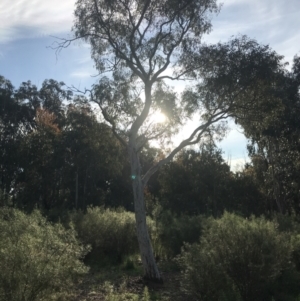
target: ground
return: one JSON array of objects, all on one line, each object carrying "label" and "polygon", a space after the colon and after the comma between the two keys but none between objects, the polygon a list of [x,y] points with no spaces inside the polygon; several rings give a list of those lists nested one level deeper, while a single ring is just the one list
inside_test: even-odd
[{"label": "ground", "polygon": [[[163,277],[164,283],[160,284],[150,282],[143,279],[142,274],[142,268],[140,264],[131,262],[124,265],[111,265],[99,266],[91,264],[91,268],[89,273],[77,288],[75,301],[132,301],[140,300],[173,301],[191,300],[190,295],[188,298],[180,289],[180,272],[173,262],[164,261],[158,264]],[[147,290],[149,294],[148,299],[144,296],[147,295]]]}]

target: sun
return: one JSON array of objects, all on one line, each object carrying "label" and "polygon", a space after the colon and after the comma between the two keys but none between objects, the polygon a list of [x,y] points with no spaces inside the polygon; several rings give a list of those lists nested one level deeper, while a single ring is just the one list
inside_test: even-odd
[{"label": "sun", "polygon": [[167,119],[167,118],[163,113],[159,112],[158,112],[154,114],[153,117],[153,121],[156,123],[164,123]]}]

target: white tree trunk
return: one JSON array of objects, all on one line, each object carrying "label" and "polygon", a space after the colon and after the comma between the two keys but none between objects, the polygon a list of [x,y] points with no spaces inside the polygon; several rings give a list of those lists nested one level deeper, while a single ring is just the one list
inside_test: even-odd
[{"label": "white tree trunk", "polygon": [[153,251],[146,222],[146,214],[144,198],[144,190],[143,183],[141,177],[141,169],[138,155],[136,151],[135,146],[129,143],[129,154],[131,166],[131,174],[134,199],[135,216],[136,220],[136,226],[137,236],[143,268],[144,268],[145,278],[149,279],[153,281],[162,282],[162,279],[157,266],[154,256]]}]

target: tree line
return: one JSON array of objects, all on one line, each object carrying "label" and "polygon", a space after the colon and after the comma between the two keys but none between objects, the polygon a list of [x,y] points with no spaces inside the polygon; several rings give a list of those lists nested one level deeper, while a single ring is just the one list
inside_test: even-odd
[{"label": "tree line", "polygon": [[[1,76],[1,83],[1,200],[2,204],[12,204],[29,211],[36,207],[46,211],[57,210],[86,209],[89,205],[122,206],[129,210],[133,210],[130,172],[126,153],[108,125],[99,117],[99,113],[87,98],[76,94],[62,83],[54,80],[45,80],[40,89],[28,81],[21,84],[19,88],[14,88],[10,81]],[[243,170],[235,173],[231,172],[229,166],[222,157],[222,150],[218,149],[212,141],[194,148],[182,151],[151,180],[146,190],[148,204],[157,202],[177,213],[221,215],[224,210],[239,212],[246,216],[275,211],[283,212],[299,212],[299,141],[299,93],[297,89],[299,85],[299,58],[295,57],[294,64],[291,71],[284,70],[275,91],[268,90],[269,97],[260,98],[254,109],[236,112],[244,117],[235,120],[241,125],[248,140],[248,153],[252,161],[244,166]],[[163,154],[162,150],[148,145],[142,153],[142,164],[144,168],[152,166]],[[276,93],[275,101],[271,97]]]}]

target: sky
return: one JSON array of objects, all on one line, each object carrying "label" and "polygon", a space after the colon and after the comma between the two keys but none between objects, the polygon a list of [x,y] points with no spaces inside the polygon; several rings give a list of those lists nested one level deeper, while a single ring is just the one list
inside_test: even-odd
[{"label": "sky", "polygon": [[[71,32],[75,0],[53,0],[49,1],[37,0],[0,0],[0,74],[11,81],[16,88],[24,81],[29,80],[39,88],[44,80],[52,78],[58,81],[63,81],[69,86],[73,85],[80,89],[91,86],[97,79],[97,72],[93,66],[88,45],[81,42],[74,43],[57,56],[55,52],[51,47],[55,46],[56,37],[67,38],[73,36]],[[203,38],[208,43],[226,42],[233,36],[244,34],[256,40],[262,44],[268,45],[280,54],[285,56],[285,60],[291,63],[295,54],[300,54],[300,0],[223,0],[223,5],[219,14],[212,19],[213,29],[211,33]],[[230,123],[231,129],[225,138],[219,145],[224,152],[224,159],[230,163],[233,169],[243,165],[247,159],[246,140],[241,129]]]}]

